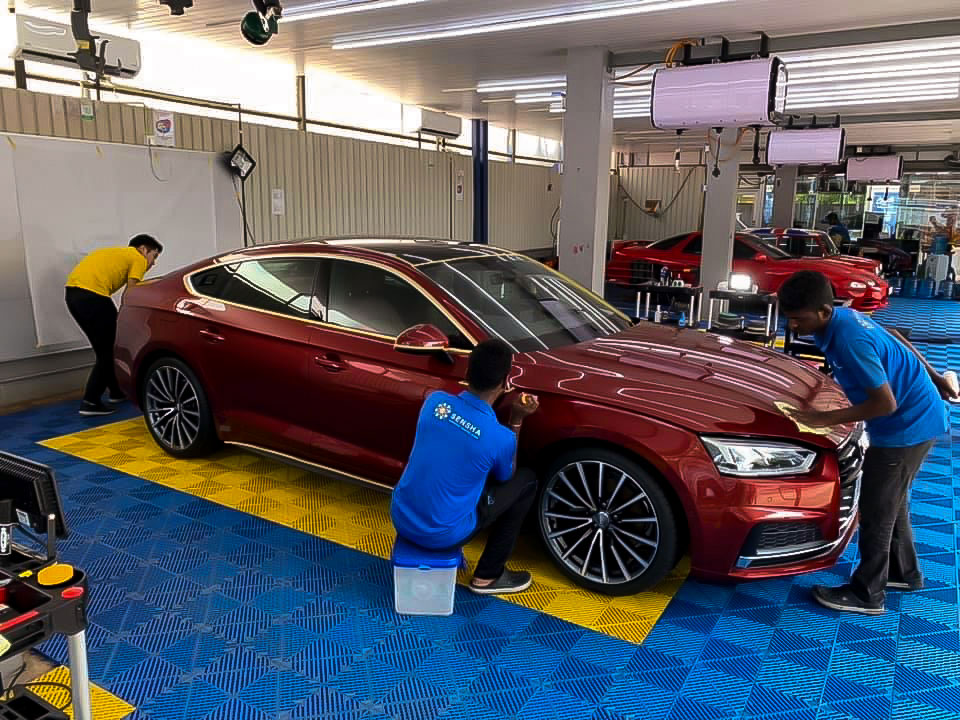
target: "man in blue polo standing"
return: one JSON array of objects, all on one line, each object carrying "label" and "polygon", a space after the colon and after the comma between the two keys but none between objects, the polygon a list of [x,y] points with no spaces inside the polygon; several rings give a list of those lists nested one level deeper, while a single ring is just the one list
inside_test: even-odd
[{"label": "man in blue polo standing", "polygon": [[459,395],[436,391],[427,397],[419,417],[414,445],[404,473],[393,493],[391,515],[399,536],[423,548],[444,549],[463,546],[483,529],[489,528],[488,540],[469,587],[474,592],[482,594],[514,593],[527,589],[532,581],[530,573],[505,568],[536,494],[537,480],[532,470],[516,469],[517,441],[524,420],[539,409],[536,397],[521,393],[512,405],[508,426],[500,424],[492,406],[509,390],[508,379],[512,363],[513,352],[501,339],[480,342],[470,356],[467,378],[469,388]]},{"label": "man in blue polo standing", "polygon": [[780,307],[796,334],[814,336],[852,406],[840,410],[797,412],[794,419],[810,427],[829,427],[866,421],[870,442],[863,468],[860,502],[860,563],[848,584],[835,588],[818,586],[813,589],[814,600],[827,608],[873,615],[885,612],[885,590],[919,590],[925,584],[917,559],[909,513],[909,496],[912,483],[937,438],[949,429],[948,417],[943,399],[956,398],[956,390],[899,334],[895,335],[850,308],[836,308],[829,279],[817,272],[799,272],[786,281],[779,291]]}]

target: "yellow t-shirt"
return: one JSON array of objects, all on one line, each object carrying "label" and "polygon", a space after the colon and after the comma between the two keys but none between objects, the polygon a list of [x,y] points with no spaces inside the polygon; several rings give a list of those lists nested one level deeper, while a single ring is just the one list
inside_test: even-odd
[{"label": "yellow t-shirt", "polygon": [[129,279],[142,280],[148,268],[147,260],[136,248],[124,247],[120,248],[106,248],[95,250],[81,260],[69,275],[66,283],[66,287],[77,287],[104,296],[109,297],[125,286]]}]

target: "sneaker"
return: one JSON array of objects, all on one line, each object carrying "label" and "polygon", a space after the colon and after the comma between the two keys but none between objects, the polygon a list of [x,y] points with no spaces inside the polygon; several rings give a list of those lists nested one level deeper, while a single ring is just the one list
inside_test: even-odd
[{"label": "sneaker", "polygon": [[117,395],[111,394],[108,395],[107,402],[111,404],[121,404],[127,401],[127,396],[121,392]]},{"label": "sneaker", "polygon": [[813,597],[820,605],[835,610],[871,615],[879,615],[885,612],[884,603],[872,603],[861,600],[853,591],[850,585],[844,585],[839,587],[833,588],[822,586],[815,586],[812,591]]},{"label": "sneaker", "polygon": [[505,569],[498,579],[487,585],[479,586],[471,582],[468,588],[474,593],[487,595],[517,593],[526,590],[532,583],[532,578],[530,572],[522,571],[515,572]]},{"label": "sneaker", "polygon": [[886,588],[890,590],[909,591],[916,591],[924,589],[924,581],[922,578],[919,582],[913,583],[909,583],[904,581],[894,580],[887,580]]},{"label": "sneaker", "polygon": [[114,414],[117,410],[106,406],[100,402],[94,403],[87,401],[83,401],[80,406],[79,413],[82,416],[104,416]]}]

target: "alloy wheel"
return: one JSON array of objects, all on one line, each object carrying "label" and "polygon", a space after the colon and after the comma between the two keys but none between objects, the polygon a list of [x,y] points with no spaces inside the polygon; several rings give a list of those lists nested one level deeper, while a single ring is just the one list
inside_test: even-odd
[{"label": "alloy wheel", "polygon": [[145,397],[147,419],[156,435],[165,445],[174,450],[185,450],[195,443],[200,433],[201,414],[199,397],[196,389],[188,377],[176,367],[162,365],[155,370],[148,380]]},{"label": "alloy wheel", "polygon": [[609,463],[588,460],[574,462],[560,469],[549,480],[542,494],[540,519],[544,537],[552,552],[568,569],[586,579],[606,585],[618,585],[636,580],[651,566],[660,546],[660,522],[653,503],[640,482],[629,473]]}]

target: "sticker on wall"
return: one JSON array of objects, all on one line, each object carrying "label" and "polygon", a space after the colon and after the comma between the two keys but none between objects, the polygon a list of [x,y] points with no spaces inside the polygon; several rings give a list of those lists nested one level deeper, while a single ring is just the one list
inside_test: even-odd
[{"label": "sticker on wall", "polygon": [[463,201],[465,193],[465,176],[464,171],[461,170],[456,173],[455,192],[456,201]]},{"label": "sticker on wall", "polygon": [[153,144],[162,146],[171,147],[175,146],[175,121],[173,112],[158,111],[154,111],[153,115],[154,127]]},{"label": "sticker on wall", "polygon": [[80,115],[83,120],[93,120],[95,116],[95,111],[93,102],[88,100],[80,100]]},{"label": "sticker on wall", "polygon": [[283,189],[275,189],[277,188],[271,190],[272,210],[272,215],[279,216],[285,215],[285,194]]}]

